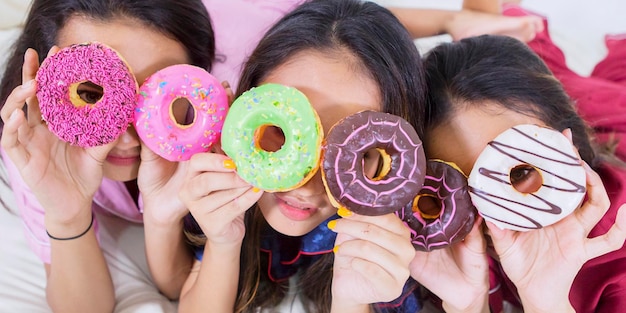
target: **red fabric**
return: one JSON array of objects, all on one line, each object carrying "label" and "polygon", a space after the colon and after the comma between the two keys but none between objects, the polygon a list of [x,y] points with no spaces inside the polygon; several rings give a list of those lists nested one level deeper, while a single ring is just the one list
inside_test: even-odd
[{"label": "red fabric", "polygon": [[[608,55],[601,62],[597,64],[590,76],[581,76],[569,69],[566,63],[564,54],[552,41],[548,32],[547,20],[545,23],[544,31],[538,34],[535,39],[528,44],[544,61],[554,74],[561,82],[569,96],[573,99],[580,115],[593,127],[600,142],[604,142],[608,140],[614,140],[618,141],[616,153],[622,160],[626,160],[626,36],[622,35],[612,36],[606,36],[605,41],[608,51]],[[504,11],[505,15],[515,16],[528,15],[536,15],[517,6],[507,6]]]},{"label": "red fabric", "polygon": [[[606,41],[608,52],[606,59],[599,63],[589,77],[580,76],[567,67],[563,53],[550,39],[546,22],[545,31],[539,34],[529,45],[536,53],[540,55],[556,76],[561,81],[569,95],[574,99],[579,112],[595,129],[600,140],[606,140],[612,137],[625,139],[618,145],[617,155],[626,161],[626,97],[626,37],[614,36],[607,36]],[[577,275],[570,291],[570,300],[577,313],[586,312],[622,312],[626,306],[626,246],[618,250],[588,261]],[[599,236],[607,232],[614,223],[617,211],[621,204],[626,203],[626,170],[605,164],[598,171],[603,181],[611,201],[610,209],[594,228],[589,237]],[[503,300],[516,294],[498,265],[493,263],[491,274],[492,287],[500,286],[489,296],[493,312],[500,312]],[[514,16],[532,14],[516,6],[511,6],[505,9],[504,14]]]}]

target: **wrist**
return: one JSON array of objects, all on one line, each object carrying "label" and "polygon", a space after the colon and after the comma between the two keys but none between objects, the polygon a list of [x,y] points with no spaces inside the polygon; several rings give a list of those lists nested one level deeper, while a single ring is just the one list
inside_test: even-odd
[{"label": "wrist", "polygon": [[[553,301],[553,305],[541,305],[538,303],[534,303],[528,300],[525,297],[521,296],[520,297],[523,308],[524,313],[549,313],[553,312],[568,313],[576,313],[573,307],[569,301],[569,299],[565,301]],[[541,304],[545,304],[545,301],[542,301]]]},{"label": "wrist", "polygon": [[149,207],[148,205],[144,205],[143,218],[144,224],[149,225],[154,228],[161,229],[174,229],[181,230],[183,226],[183,220],[187,212],[185,212],[180,216],[171,216],[166,218],[154,213],[159,209],[153,210],[145,209]]},{"label": "wrist", "polygon": [[490,313],[488,298],[488,292],[476,297],[476,301],[463,308],[458,308],[451,305],[450,303],[443,301],[442,306],[446,313]]},{"label": "wrist", "polygon": [[70,218],[58,219],[52,218],[49,213],[45,215],[44,225],[49,237],[53,239],[68,240],[72,238],[76,239],[86,234],[92,228],[95,217],[91,210],[83,210]]},{"label": "wrist", "polygon": [[341,303],[341,301],[335,301],[335,299],[333,299],[330,312],[333,313],[367,313],[371,312],[370,305],[368,304],[357,304],[355,303],[351,304],[345,303]]}]

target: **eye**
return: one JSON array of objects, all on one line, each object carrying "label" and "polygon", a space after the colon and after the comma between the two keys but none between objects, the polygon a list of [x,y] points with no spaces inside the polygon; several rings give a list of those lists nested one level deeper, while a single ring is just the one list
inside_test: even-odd
[{"label": "eye", "polygon": [[510,173],[511,181],[513,184],[527,180],[529,178],[529,174],[534,170],[532,167],[528,166],[519,166],[510,171],[512,172]]},{"label": "eye", "polygon": [[103,94],[103,88],[91,82],[86,82],[79,85],[77,89],[77,93],[80,98],[87,103],[91,104],[95,104],[97,102],[102,98]]},{"label": "eye", "polygon": [[364,175],[368,178],[374,180],[379,180],[384,178],[388,174],[390,165],[390,157],[384,149],[375,148],[371,149],[364,153],[363,158],[363,167]]},{"label": "eye", "polygon": [[281,128],[273,125],[264,125],[259,128],[255,133],[255,137],[257,142],[258,147],[265,151],[271,152],[275,152],[281,149],[285,142],[285,136]]},{"label": "eye", "polygon": [[520,165],[513,168],[509,173],[511,185],[518,191],[524,193],[531,193],[535,192],[541,188],[543,181],[541,175],[537,169],[529,165]]}]

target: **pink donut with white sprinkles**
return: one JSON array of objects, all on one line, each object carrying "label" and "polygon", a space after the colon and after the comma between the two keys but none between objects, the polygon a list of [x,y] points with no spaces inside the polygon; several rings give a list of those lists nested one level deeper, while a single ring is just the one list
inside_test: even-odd
[{"label": "pink donut with white sprinkles", "polygon": [[[196,153],[209,151],[210,147],[220,139],[223,123],[228,110],[228,97],[226,91],[218,80],[204,69],[192,65],[180,64],[167,67],[151,75],[140,87],[135,114],[135,127],[138,134],[147,147],[162,157],[170,161],[183,161],[187,160]],[[182,124],[178,122],[173,113],[173,103],[179,99],[186,99],[193,110],[193,120],[188,124]]]},{"label": "pink donut with white sprinkles", "polygon": [[[133,121],[133,114],[138,86],[134,76],[125,62],[113,49],[100,43],[94,42],[69,46],[46,58],[42,63],[36,75],[37,87],[36,95],[38,99],[43,120],[47,122],[50,131],[68,143],[82,147],[92,147],[109,143],[117,139]],[[92,95],[102,96],[97,98]]]}]

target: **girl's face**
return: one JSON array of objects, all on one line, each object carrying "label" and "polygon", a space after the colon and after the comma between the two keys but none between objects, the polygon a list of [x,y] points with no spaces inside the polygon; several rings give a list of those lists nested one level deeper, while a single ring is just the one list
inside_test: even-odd
[{"label": "girl's face", "polygon": [[[117,51],[127,63],[134,74],[139,85],[149,76],[158,70],[174,64],[189,63],[188,56],[183,45],[177,41],[147,27],[139,22],[129,18],[118,18],[107,22],[98,21],[80,16],[74,16],[69,19],[65,25],[59,32],[57,45],[62,48],[74,44],[96,41],[108,45]],[[104,164],[104,174],[107,178],[119,181],[128,181],[136,178],[140,162],[140,141],[132,125],[116,142],[115,145],[109,153]],[[102,90],[93,85],[83,84],[78,90],[79,96],[89,103],[95,103],[102,95]],[[175,113],[177,120],[184,120],[185,110]],[[173,106],[179,108],[186,109],[182,106]]]},{"label": "girl's face", "polygon": [[547,126],[539,119],[508,110],[494,103],[486,103],[479,107],[472,107],[457,111],[448,122],[442,124],[431,130],[426,132],[425,145],[428,158],[434,158],[456,163],[465,174],[469,175],[480,153],[484,150],[488,143],[504,131],[519,124],[533,124],[541,126]]},{"label": "girl's face", "polygon": [[[338,121],[347,116],[363,110],[380,110],[382,98],[377,84],[354,56],[346,51],[338,52],[331,57],[324,53],[308,49],[293,56],[286,62],[271,72],[262,83],[275,83],[295,87],[306,95],[319,116],[325,133]],[[290,236],[300,236],[309,232],[338,211],[331,204],[324,188],[319,170],[312,179],[301,187],[291,191],[279,193],[265,193],[258,202],[259,207],[268,223],[277,231]]]}]

